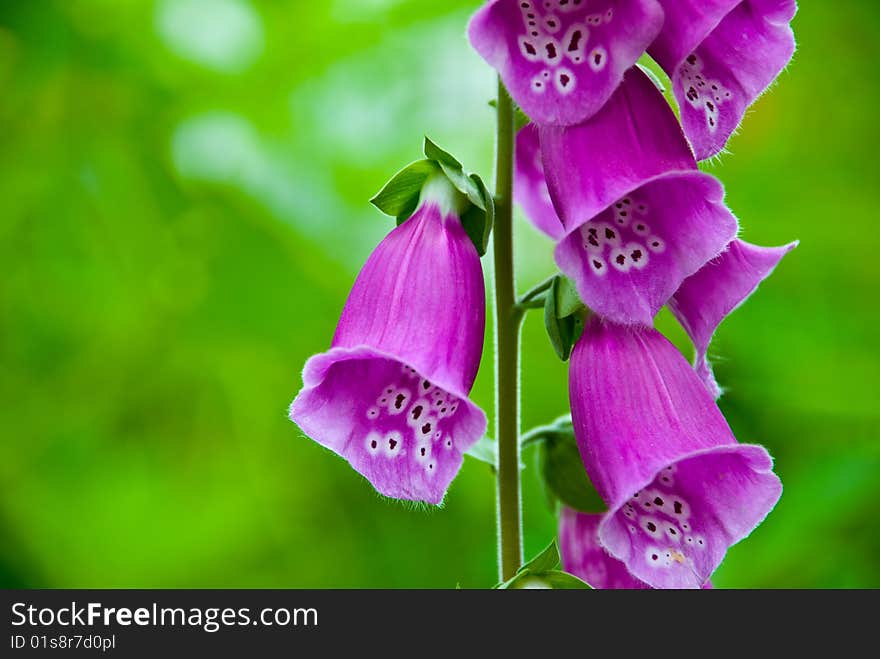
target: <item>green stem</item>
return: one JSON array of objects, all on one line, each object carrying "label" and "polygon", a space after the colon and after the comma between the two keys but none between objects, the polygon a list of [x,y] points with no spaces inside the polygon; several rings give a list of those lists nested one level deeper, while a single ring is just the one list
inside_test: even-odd
[{"label": "green stem", "polygon": [[495,298],[496,362],[496,431],[498,444],[497,493],[499,544],[499,565],[501,582],[510,579],[522,565],[521,506],[518,433],[519,429],[519,335],[522,313],[516,306],[512,228],[512,204],[514,141],[514,113],[511,99],[499,78],[497,109],[495,222],[493,233]]},{"label": "green stem", "polygon": [[517,301],[517,304],[522,307],[526,308],[530,302],[532,302],[542,294],[552,287],[554,279],[558,276],[554,274],[541,282],[522,295]]}]

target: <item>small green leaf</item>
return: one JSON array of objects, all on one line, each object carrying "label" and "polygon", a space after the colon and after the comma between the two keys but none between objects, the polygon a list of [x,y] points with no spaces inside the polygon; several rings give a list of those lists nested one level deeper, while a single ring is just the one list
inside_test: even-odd
[{"label": "small green leaf", "polygon": [[480,256],[485,256],[494,222],[494,200],[482,180],[477,174],[465,172],[461,163],[450,154],[425,137],[423,150],[427,158],[438,166],[456,189],[466,196],[471,206],[460,215],[462,224]]},{"label": "small green leaf", "polygon": [[575,344],[583,331],[583,312],[585,308],[578,297],[574,286],[568,279],[558,275],[545,296],[544,313],[545,327],[552,346],[557,354],[563,361],[567,361]]},{"label": "small green leaf", "polygon": [[557,306],[556,313],[559,318],[564,318],[581,313],[586,309],[578,294],[575,286],[571,280],[565,277],[558,277],[555,285],[556,289]]},{"label": "small green leaf", "polygon": [[548,584],[551,589],[592,589],[588,584],[577,577],[566,572],[557,570],[553,570],[536,576]]},{"label": "small green leaf", "polygon": [[426,158],[436,161],[440,165],[446,165],[454,169],[463,170],[463,165],[449,153],[438,146],[431,140],[425,136],[423,150]]},{"label": "small green leaf", "polygon": [[466,451],[465,455],[488,464],[494,468],[497,466],[497,442],[485,435]]},{"label": "small green leaf", "polygon": [[388,183],[369,201],[385,214],[398,218],[398,225],[403,220],[407,219],[415,209],[418,203],[423,185],[429,177],[438,171],[438,166],[432,160],[421,160],[412,163],[396,173]]},{"label": "small green leaf", "polygon": [[471,173],[470,177],[477,189],[481,200],[481,205],[473,204],[461,217],[461,222],[466,232],[474,244],[481,258],[486,253],[494,222],[494,204],[491,196],[479,176]]},{"label": "small green leaf", "polygon": [[496,585],[495,589],[592,589],[588,584],[571,574],[558,570],[552,570],[541,572],[533,572],[529,570],[523,570],[506,582]]},{"label": "small green leaf", "polygon": [[520,568],[519,572],[526,570],[536,573],[541,573],[556,569],[559,565],[560,561],[560,557],[555,537],[547,547],[536,556]]},{"label": "small green leaf", "polygon": [[582,512],[595,513],[606,511],[606,506],[588,477],[575,440],[573,432],[560,431],[547,437],[541,446],[539,453],[539,469],[548,495],[568,506]]}]

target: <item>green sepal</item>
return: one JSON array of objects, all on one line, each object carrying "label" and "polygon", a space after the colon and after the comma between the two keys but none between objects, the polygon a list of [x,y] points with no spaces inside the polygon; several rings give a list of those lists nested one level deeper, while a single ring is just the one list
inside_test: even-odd
[{"label": "green sepal", "polygon": [[544,317],[545,327],[552,346],[562,361],[567,361],[575,344],[580,337],[584,326],[584,315],[586,308],[580,300],[573,283],[565,277],[558,275],[544,296]]},{"label": "green sepal", "polygon": [[440,170],[438,165],[434,161],[425,159],[411,163],[395,174],[369,202],[385,214],[398,218],[398,224],[409,217],[417,207],[423,185],[429,178]]},{"label": "green sepal", "polygon": [[411,163],[395,174],[370,201],[375,206],[382,212],[395,218],[398,226],[407,220],[419,206],[423,187],[433,177],[442,173],[462,197],[455,202],[462,225],[481,257],[486,253],[494,221],[494,199],[478,174],[465,172],[461,163],[426,137],[424,144],[425,159]]},{"label": "green sepal", "polygon": [[543,572],[555,569],[560,565],[560,557],[557,544],[554,538],[548,545],[548,546],[532,559],[522,566],[519,571],[528,570],[534,573]]},{"label": "green sepal", "polygon": [[[498,456],[497,441],[485,435],[463,454],[474,459],[487,464],[491,466],[493,470],[497,470]],[[521,461],[520,465],[520,470],[525,469],[525,465]]]},{"label": "green sepal", "polygon": [[553,589],[590,589],[589,585],[576,577],[558,569],[560,565],[560,556],[555,538],[547,547],[534,558],[521,567],[512,578],[495,586],[496,589],[519,589],[535,587]]},{"label": "green sepal", "polygon": [[487,436],[483,436],[465,452],[465,455],[490,465],[494,470],[497,466],[497,442]]},{"label": "green sepal", "polygon": [[548,502],[555,509],[557,501],[580,512],[591,513],[606,512],[606,506],[588,477],[572,430],[560,430],[553,432],[548,432],[543,438],[538,454],[538,465]]},{"label": "green sepal", "polygon": [[426,136],[424,142],[424,153],[427,158],[438,165],[449,180],[465,196],[472,205],[460,215],[461,221],[467,233],[481,257],[486,253],[494,221],[494,200],[482,180],[477,174],[465,172],[462,164],[453,156],[438,146]]}]

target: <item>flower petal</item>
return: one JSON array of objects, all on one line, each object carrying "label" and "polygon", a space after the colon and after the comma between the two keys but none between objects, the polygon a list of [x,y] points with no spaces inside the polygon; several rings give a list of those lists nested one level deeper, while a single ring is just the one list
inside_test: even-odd
[{"label": "flower petal", "polygon": [[306,434],[344,458],[382,494],[391,497],[439,504],[461,466],[463,453],[484,434],[487,423],[484,413],[466,398],[459,398],[426,379],[410,365],[367,347],[336,348],[314,357],[307,363],[304,375],[305,387],[291,405],[290,416]]},{"label": "flower petal", "polygon": [[663,28],[657,38],[650,46],[649,52],[654,59],[668,71],[673,71],[678,64],[697,47],[742,0],[658,0],[664,9],[665,17]]},{"label": "flower petal", "polygon": [[480,362],[485,324],[485,295],[479,256],[456,216],[442,210],[438,202],[428,198],[412,217],[391,232],[372,254],[357,278],[342,314],[330,351],[311,358],[303,371],[303,388],[291,405],[290,416],[312,439],[341,455],[381,493],[390,497],[439,503],[462,463],[462,454],[486,432],[486,416],[467,399]]},{"label": "flower petal", "polygon": [[594,589],[647,589],[651,587],[632,576],[624,563],[609,555],[599,543],[598,530],[602,515],[582,513],[563,505],[560,515],[558,535],[562,566],[565,571],[582,579]]},{"label": "flower petal", "polygon": [[468,36],[473,47],[498,72],[516,102],[533,121],[541,124],[568,125],[580,122],[595,114],[606,102],[620,82],[624,72],[634,64],[658,34],[663,23],[663,12],[657,0],[489,0],[473,17],[468,27]]},{"label": "flower petal", "polygon": [[723,559],[728,547],[747,536],[767,515],[781,495],[781,483],[772,470],[772,460],[764,447],[739,444],[705,387],[679,352],[657,330],[624,328],[593,316],[574,351],[570,366],[570,395],[575,432],[587,472],[610,509],[599,528],[600,542],[612,556],[624,561],[632,575],[656,588],[700,588]]},{"label": "flower petal", "polygon": [[795,50],[794,36],[789,24],[796,11],[795,0],[746,0],[737,4],[703,40],[679,60],[660,62],[672,79],[674,93],[679,104],[683,127],[700,161],[720,153],[741,122],[747,109],[775,79],[789,62]]},{"label": "flower petal", "polygon": [[390,233],[373,252],[359,274],[344,308],[332,343],[333,347],[370,346],[414,367],[422,375],[458,397],[465,397],[471,389],[481,358],[485,329],[485,288],[479,256],[456,215],[442,213],[438,204],[427,202],[409,219]]},{"label": "flower petal", "polygon": [[[585,513],[563,506],[560,514],[559,529],[559,544],[563,570],[580,578],[595,589],[651,589],[649,585],[633,576],[624,563],[613,557],[602,547],[599,541],[598,530],[603,518],[603,514]],[[701,588],[713,589],[711,581],[707,581]]]},{"label": "flower petal", "polygon": [[516,142],[514,199],[522,207],[527,219],[538,229],[555,240],[559,239],[566,233],[552,202],[544,174],[537,128],[535,124],[528,124],[518,131]]},{"label": "flower petal", "polygon": [[735,236],[738,222],[723,203],[723,188],[715,178],[699,172],[674,172],[655,179],[616,201],[607,209],[566,236],[555,249],[556,261],[561,270],[573,280],[584,303],[595,312],[618,323],[650,325],[654,316],[687,278],[720,252]]},{"label": "flower petal", "polygon": [[624,81],[605,107],[589,121],[565,128],[540,126],[539,134],[544,170],[551,197],[565,227],[570,230],[589,220],[611,204],[647,181],[669,171],[696,170],[697,166],[677,119],[668,103],[652,81],[637,67],[627,72]]},{"label": "flower petal", "polygon": [[798,245],[797,241],[781,247],[760,247],[738,239],[731,242],[727,250],[683,282],[681,286],[669,302],[669,308],[689,335],[695,347],[696,354],[695,367],[711,393],[717,398],[721,392],[715,380],[706,357],[710,341],[715,331],[724,318],[742,304],[773,271],[784,256]]}]

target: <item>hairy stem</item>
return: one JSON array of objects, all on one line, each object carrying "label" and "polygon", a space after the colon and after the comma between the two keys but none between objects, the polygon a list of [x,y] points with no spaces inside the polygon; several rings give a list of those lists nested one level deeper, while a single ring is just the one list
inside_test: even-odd
[{"label": "hairy stem", "polygon": [[522,315],[516,304],[512,227],[512,203],[514,140],[514,117],[512,101],[500,79],[498,85],[497,115],[495,221],[493,240],[495,277],[496,407],[496,430],[498,446],[497,492],[500,580],[505,581],[513,576],[522,564],[521,506],[518,433],[519,429],[519,334]]}]

